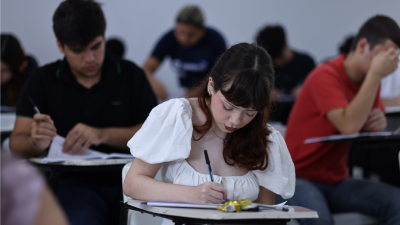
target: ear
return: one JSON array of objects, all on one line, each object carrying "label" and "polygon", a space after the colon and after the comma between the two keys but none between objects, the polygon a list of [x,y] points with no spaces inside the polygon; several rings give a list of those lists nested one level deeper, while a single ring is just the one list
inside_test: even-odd
[{"label": "ear", "polygon": [[212,87],[210,88],[214,89],[214,86],[213,79],[210,75],[208,83],[208,87]]},{"label": "ear", "polygon": [[64,48],[62,43],[58,40],[57,41],[57,45],[59,49],[59,51],[63,54],[65,54]]},{"label": "ear", "polygon": [[28,64],[29,63],[25,60],[20,66],[18,69],[20,73],[21,72],[22,73],[24,71]]},{"label": "ear", "polygon": [[370,51],[370,46],[368,40],[365,38],[360,38],[357,43],[356,46],[356,52],[360,53],[361,54],[365,54],[365,53]]}]

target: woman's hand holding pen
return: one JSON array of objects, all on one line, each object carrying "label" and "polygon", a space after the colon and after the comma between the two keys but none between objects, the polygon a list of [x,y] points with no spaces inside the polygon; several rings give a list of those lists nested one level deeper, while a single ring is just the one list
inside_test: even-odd
[{"label": "woman's hand holding pen", "polygon": [[50,144],[51,140],[55,137],[57,133],[55,132],[57,131],[54,125],[54,123],[50,116],[45,114],[40,114],[36,113],[33,118],[33,122],[31,125],[31,133],[32,141],[35,146],[41,150],[45,150]]},{"label": "woman's hand holding pen", "polygon": [[227,199],[225,199],[227,192],[224,188],[222,184],[217,183],[213,182],[207,182],[195,187],[196,193],[194,193],[193,197],[196,197],[191,202],[199,203],[214,204],[219,204],[223,203]]}]

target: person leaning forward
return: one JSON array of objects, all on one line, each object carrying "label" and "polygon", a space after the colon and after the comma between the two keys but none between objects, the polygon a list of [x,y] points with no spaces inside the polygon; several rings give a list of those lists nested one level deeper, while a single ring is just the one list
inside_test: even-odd
[{"label": "person leaning forward", "polygon": [[[66,0],[60,4],[53,16],[53,27],[57,40],[58,49],[66,56],[62,59],[39,68],[36,73],[31,76],[22,91],[17,110],[17,117],[14,130],[10,139],[10,146],[13,152],[27,158],[38,155],[48,148],[52,139],[58,134],[66,138],[62,151],[72,154],[81,154],[89,147],[102,152],[128,152],[127,141],[139,130],[152,108],[157,105],[157,100],[142,70],[132,62],[117,59],[106,53],[104,36],[106,24],[104,16],[99,4],[90,0]],[[56,194],[69,219],[72,224],[98,224],[117,223],[119,206],[122,196],[122,188],[120,178],[120,172],[111,173],[93,174],[80,173],[62,177],[58,183]],[[29,98],[33,100],[42,114],[35,113]]]},{"label": "person leaning forward", "polygon": [[[298,205],[318,211],[319,219],[302,220],[300,224],[335,224],[330,213],[341,212],[357,212],[369,215],[379,219],[379,224],[400,224],[400,189],[382,182],[375,182],[368,180],[350,178],[347,164],[349,156],[350,143],[338,142],[304,144],[307,138],[340,134],[354,134],[360,132],[374,132],[381,131],[385,128],[387,123],[379,93],[381,79],[395,70],[399,60],[399,55],[396,51],[400,45],[400,29],[394,20],[386,16],[378,15],[367,20],[359,31],[348,54],[343,54],[334,59],[319,66],[308,75],[289,117],[285,138],[296,169],[296,194],[288,201],[288,205]],[[389,154],[386,150],[382,148],[381,154]]]}]

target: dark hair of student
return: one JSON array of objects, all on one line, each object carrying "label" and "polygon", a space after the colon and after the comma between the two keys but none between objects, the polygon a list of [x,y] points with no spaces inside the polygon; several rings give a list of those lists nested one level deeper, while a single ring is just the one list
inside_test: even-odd
[{"label": "dark hair of student", "polygon": [[346,53],[346,54],[350,52],[354,39],[355,38],[354,35],[351,35],[347,37],[346,38],[343,43],[339,46],[339,53],[341,54]]},{"label": "dark hair of student", "polygon": [[368,41],[371,49],[376,45],[382,43],[387,39],[392,40],[396,45],[400,47],[400,29],[397,23],[392,19],[386,16],[382,15],[376,15],[363,24],[355,38],[351,50],[353,52],[356,48],[357,42],[362,38],[366,38]]},{"label": "dark hair of student", "polygon": [[125,51],[125,47],[123,41],[117,38],[113,38],[106,41],[106,49],[108,53],[112,53],[111,54],[119,59],[122,59],[124,55]]},{"label": "dark hair of student", "polygon": [[286,37],[285,32],[282,26],[278,25],[274,26],[267,26],[258,32],[256,39],[256,43],[260,46],[267,50],[267,51],[273,59],[279,58],[281,56],[286,44]]},{"label": "dark hair of student", "polygon": [[25,56],[23,51],[18,40],[12,35],[8,34],[1,34],[1,61],[7,64],[11,71],[12,76],[8,83],[7,82],[8,88],[8,105],[11,106],[16,107],[18,102],[19,95],[24,84],[26,79],[26,70],[21,71],[21,67],[25,61]]},{"label": "dark hair of student", "polygon": [[106,26],[106,22],[100,4],[90,0],[66,0],[61,3],[56,10],[53,16],[53,29],[56,37],[61,43],[75,48],[82,49],[84,48],[98,36],[104,36]]},{"label": "dark hair of student", "polygon": [[181,23],[194,26],[202,29],[203,27],[204,29],[204,18],[203,14],[200,9],[200,8],[194,5],[188,5],[181,9],[177,16],[176,21],[177,23]]},{"label": "dark hair of student", "polygon": [[[268,143],[267,137],[271,132],[268,128],[267,124],[269,117],[270,95],[274,82],[274,71],[271,59],[268,53],[261,47],[246,43],[241,43],[232,46],[222,55],[213,68],[209,75],[213,79],[214,87],[214,92],[220,91],[225,98],[234,105],[245,108],[255,108],[258,112],[254,119],[244,127],[226,135],[223,148],[223,156],[226,163],[230,165],[234,164],[249,170],[265,170],[268,165],[268,154],[266,150]],[[200,126],[193,125],[195,131],[201,134],[200,140],[211,128],[213,119],[209,105],[211,98],[207,91],[208,77],[201,84],[201,89],[198,94],[198,102],[201,109],[206,117],[206,123]]]}]

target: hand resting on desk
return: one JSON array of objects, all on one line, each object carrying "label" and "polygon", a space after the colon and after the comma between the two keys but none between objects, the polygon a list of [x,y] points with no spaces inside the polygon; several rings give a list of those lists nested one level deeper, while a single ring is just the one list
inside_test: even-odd
[{"label": "hand resting on desk", "polygon": [[367,120],[364,125],[361,131],[362,132],[377,132],[381,131],[386,128],[387,122],[385,115],[379,108],[374,108],[370,113],[368,116]]},{"label": "hand resting on desk", "polygon": [[73,127],[69,132],[67,136],[63,145],[63,151],[64,153],[69,152],[70,155],[75,154],[75,152],[79,150],[78,155],[82,155],[92,144],[97,145],[101,144],[102,142],[101,137],[102,139],[103,135],[101,129],[95,128],[82,123],[79,123]]}]

